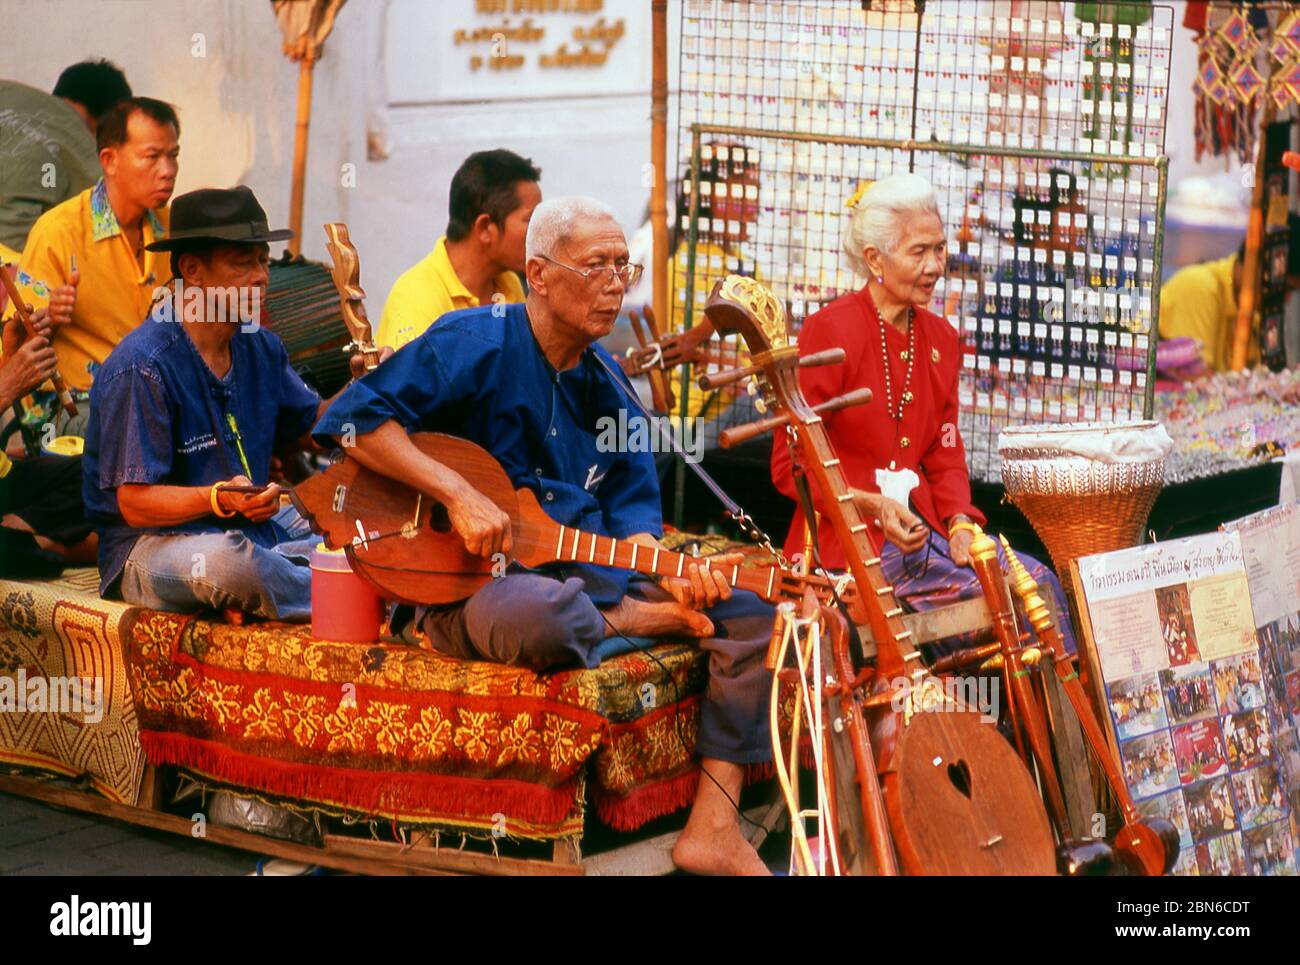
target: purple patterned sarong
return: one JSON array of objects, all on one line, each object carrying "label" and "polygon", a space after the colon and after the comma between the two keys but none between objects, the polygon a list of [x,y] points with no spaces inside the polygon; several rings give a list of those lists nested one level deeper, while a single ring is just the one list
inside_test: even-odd
[{"label": "purple patterned sarong", "polygon": [[[926,546],[906,556],[892,542],[885,542],[881,556],[883,572],[895,589],[896,597],[902,605],[913,611],[926,611],[982,596],[982,589],[972,567],[959,567],[950,559],[948,540],[932,530]],[[1063,589],[1057,577],[1046,565],[1019,551],[1017,556],[1039,585],[1040,596],[1051,593],[1064,643],[1070,656],[1076,653],[1075,638]],[[943,655],[973,644],[972,635],[962,635],[930,644],[933,655]],[[999,560],[1005,569],[1007,563],[1004,551],[999,541],[997,548]]]}]

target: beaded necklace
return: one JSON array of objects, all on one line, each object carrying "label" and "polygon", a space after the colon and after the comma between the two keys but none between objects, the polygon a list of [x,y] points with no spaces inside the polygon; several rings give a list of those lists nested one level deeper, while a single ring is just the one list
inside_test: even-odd
[{"label": "beaded necklace", "polygon": [[[897,408],[894,406],[891,368],[885,326],[882,315],[873,302],[880,327],[886,401],[886,411],[895,424],[895,444],[901,448],[906,448],[911,444],[907,436],[899,437],[904,406],[912,402],[913,396],[910,387],[915,357],[914,311],[912,306],[908,306],[908,348],[902,357],[906,364],[906,371]],[[891,471],[896,469],[896,461],[891,459],[889,467]]]}]

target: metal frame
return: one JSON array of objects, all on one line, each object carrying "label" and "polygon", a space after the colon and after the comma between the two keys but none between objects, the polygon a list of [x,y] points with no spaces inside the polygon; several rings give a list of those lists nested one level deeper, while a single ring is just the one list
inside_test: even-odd
[{"label": "metal frame", "polygon": [[[683,330],[693,327],[695,310],[694,300],[702,151],[702,140],[705,135],[792,141],[892,150],[902,152],[926,152],[949,155],[984,155],[1112,166],[1117,165],[1155,168],[1157,179],[1156,215],[1154,226],[1150,329],[1147,333],[1146,383],[1143,395],[1143,418],[1150,419],[1153,414],[1159,315],[1160,281],[1162,273],[1169,158],[1162,154],[1154,157],[1040,150],[965,144],[947,144],[933,141],[895,140],[807,132],[696,123],[691,125],[690,194],[690,220],[687,241]],[[676,465],[673,521],[680,526],[685,495],[685,467],[680,462]],[[690,366],[684,364],[680,381],[681,411],[688,411],[690,391]]]}]

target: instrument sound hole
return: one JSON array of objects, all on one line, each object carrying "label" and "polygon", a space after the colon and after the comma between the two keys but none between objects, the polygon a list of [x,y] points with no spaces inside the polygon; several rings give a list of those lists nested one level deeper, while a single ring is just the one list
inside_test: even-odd
[{"label": "instrument sound hole", "polygon": [[970,769],[965,760],[960,760],[953,764],[949,764],[947,768],[948,777],[955,788],[969,799],[972,797],[972,785]]},{"label": "instrument sound hole", "polygon": [[451,525],[448,512],[445,506],[440,503],[433,503],[430,508],[429,519],[429,525],[432,530],[441,533],[447,533],[451,531]]}]

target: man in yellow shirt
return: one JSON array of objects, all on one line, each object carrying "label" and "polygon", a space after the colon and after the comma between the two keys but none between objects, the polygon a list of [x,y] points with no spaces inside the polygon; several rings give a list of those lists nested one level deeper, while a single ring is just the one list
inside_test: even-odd
[{"label": "man in yellow shirt", "polygon": [[[1232,346],[1243,270],[1244,242],[1237,254],[1222,259],[1189,266],[1178,271],[1162,286],[1160,296],[1159,335],[1162,340],[1189,337],[1199,340],[1204,363],[1216,371],[1231,370]],[[1247,364],[1253,366],[1259,362],[1258,338],[1252,337],[1249,343]]]},{"label": "man in yellow shirt", "polygon": [[[95,186],[45,212],[32,227],[21,260],[23,271],[54,289],[67,285],[76,286],[76,296],[69,309],[50,305],[50,321],[55,327],[54,343],[61,375],[74,391],[87,392],[95,371],[122,338],[146,317],[156,292],[172,278],[167,254],[146,252],[145,247],[164,236],[168,218],[167,203],[173,191],[178,168],[179,122],[173,109],[162,101],[136,96],[118,102],[98,123],[97,139],[104,176]],[[61,425],[58,432],[77,432],[76,427]]]},{"label": "man in yellow shirt", "polygon": [[525,270],[525,237],[533,210],[541,201],[540,170],[529,160],[502,148],[470,154],[451,180],[448,232],[439,239],[433,251],[399,277],[389,294],[379,326],[377,343],[395,350],[418,337],[443,314],[495,301],[507,303],[523,302],[524,292],[517,273]]}]

